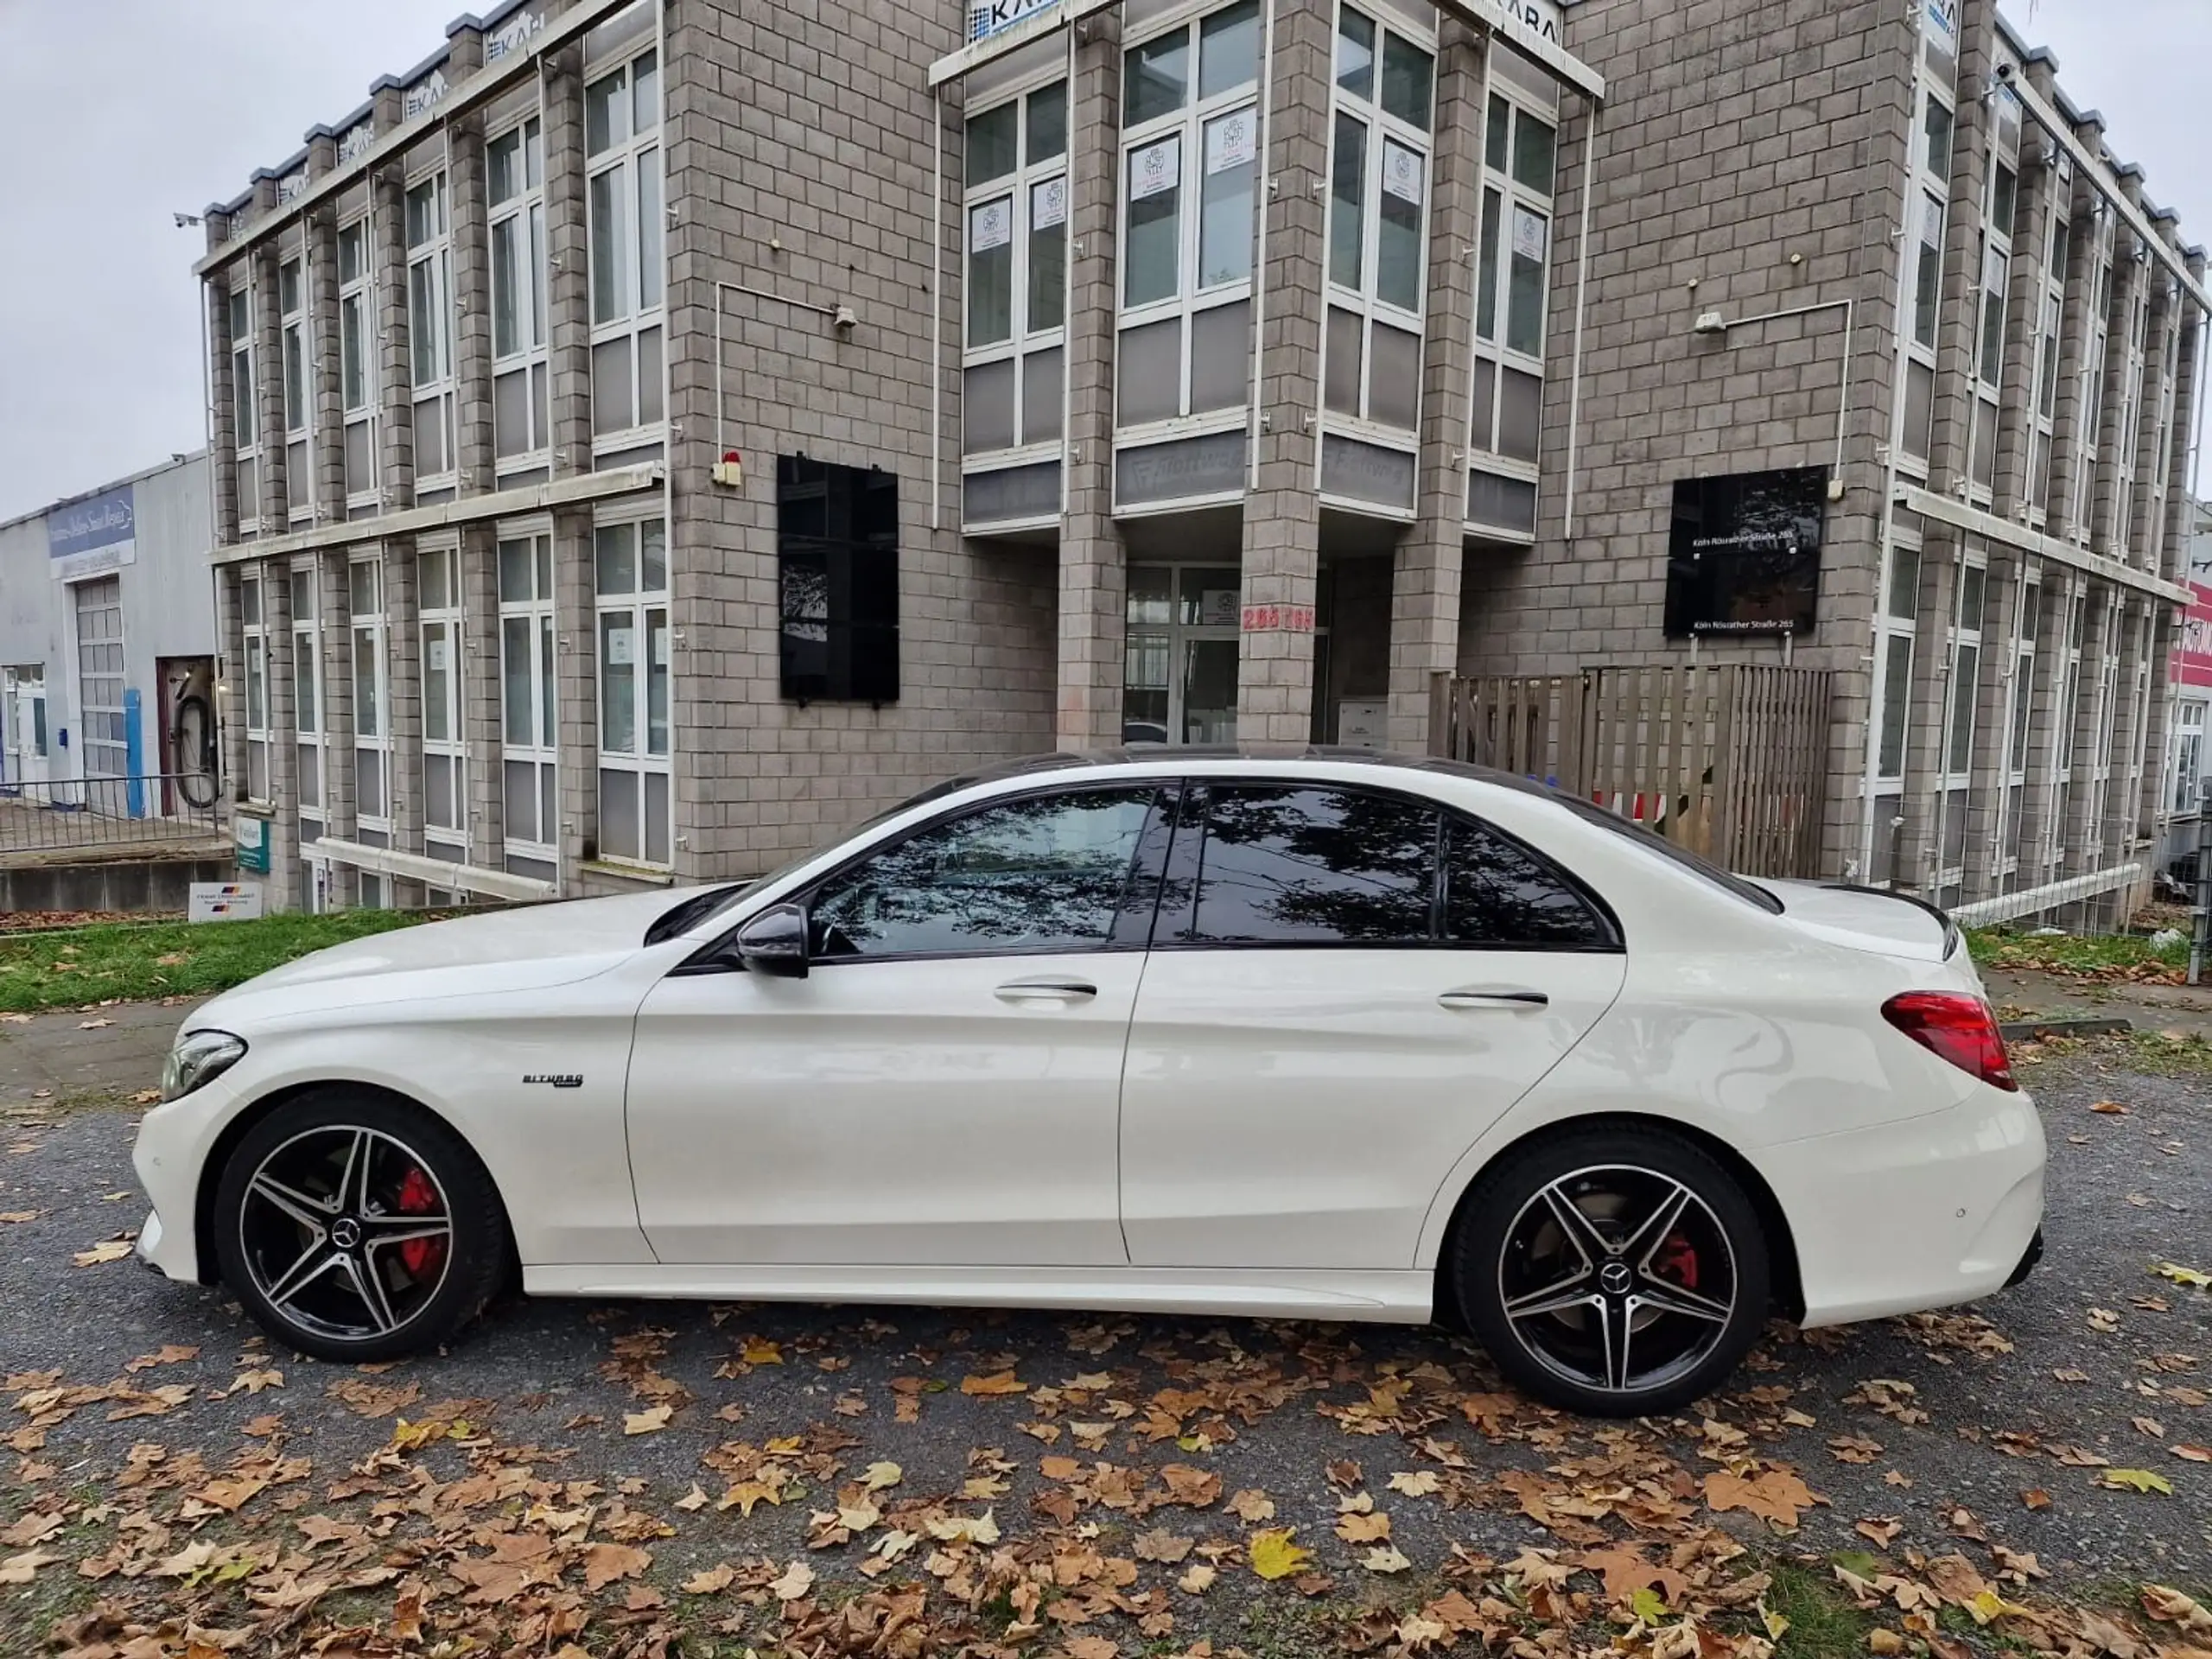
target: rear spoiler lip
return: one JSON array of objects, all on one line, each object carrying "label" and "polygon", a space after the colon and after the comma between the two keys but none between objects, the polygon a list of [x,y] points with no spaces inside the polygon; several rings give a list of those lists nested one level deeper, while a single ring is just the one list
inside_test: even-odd
[{"label": "rear spoiler lip", "polygon": [[1888,889],[1848,882],[1835,881],[1821,884],[1825,890],[1848,892],[1891,899],[1923,911],[1936,920],[1942,929],[1943,944],[1942,959],[1948,961],[1955,954],[1961,939],[1961,931],[1950,915],[1936,906],[1917,897]]}]

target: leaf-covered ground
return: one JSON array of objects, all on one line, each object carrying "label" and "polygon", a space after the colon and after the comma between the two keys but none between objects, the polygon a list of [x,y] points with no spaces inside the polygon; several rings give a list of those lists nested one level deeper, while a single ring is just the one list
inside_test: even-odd
[{"label": "leaf-covered ground", "polygon": [[2029,1282],[1973,1310],[1802,1335],[1777,1327],[1731,1393],[1669,1421],[1609,1426],[1554,1415],[1505,1390],[1479,1354],[1443,1333],[1395,1328],[880,1308],[509,1304],[451,1354],[378,1370],[324,1367],[270,1348],[220,1293],[168,1285],[117,1256],[138,1214],[125,1111],[18,1112],[0,1135],[0,1653],[144,1659],[273,1655],[1015,1655],[1420,1653],[1539,1659],[1781,1659],[1868,1651],[1942,1659],[2029,1649],[2128,1659],[2212,1652],[2212,1299],[2206,1164],[2212,1111],[2202,1078],[2152,1077],[2114,1044],[2020,1056],[2046,1113],[2055,1156],[2049,1260]]}]

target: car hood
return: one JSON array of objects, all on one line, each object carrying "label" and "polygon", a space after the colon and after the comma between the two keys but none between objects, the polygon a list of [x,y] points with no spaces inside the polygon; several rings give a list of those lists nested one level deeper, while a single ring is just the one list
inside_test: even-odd
[{"label": "car hood", "polygon": [[403,928],[324,949],[267,972],[204,1005],[188,1022],[191,1027],[238,1027],[275,1019],[370,1003],[521,991],[565,984],[597,975],[637,955],[651,922],[685,895],[659,892],[538,905]]},{"label": "car hood", "polygon": [[1941,912],[1917,901],[1885,890],[1758,877],[1758,883],[1783,903],[1786,918],[1804,931],[1833,944],[1913,962],[1939,963],[1948,959],[1957,943],[1956,930]]}]

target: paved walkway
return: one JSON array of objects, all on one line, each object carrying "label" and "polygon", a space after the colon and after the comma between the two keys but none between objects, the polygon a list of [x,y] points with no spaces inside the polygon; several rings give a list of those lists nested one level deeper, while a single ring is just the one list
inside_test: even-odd
[{"label": "paved walkway", "polygon": [[0,1109],[42,1099],[66,1100],[74,1096],[133,1091],[158,1085],[162,1063],[181,1022],[199,999],[179,999],[170,1002],[127,1003],[87,1011],[72,1010],[35,1014],[18,1024],[19,1016],[0,1016]]}]

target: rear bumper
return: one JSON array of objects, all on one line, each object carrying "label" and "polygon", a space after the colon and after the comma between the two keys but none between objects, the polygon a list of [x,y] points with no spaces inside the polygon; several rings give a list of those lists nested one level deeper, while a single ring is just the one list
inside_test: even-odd
[{"label": "rear bumper", "polygon": [[2024,1276],[2037,1252],[2043,1212],[2045,1144],[2039,1116],[2029,1096],[1978,1087],[1966,1103],[1927,1116],[1767,1147],[1753,1158],[1782,1205],[1796,1243],[1809,1328],[1948,1306],[1993,1294]]}]

